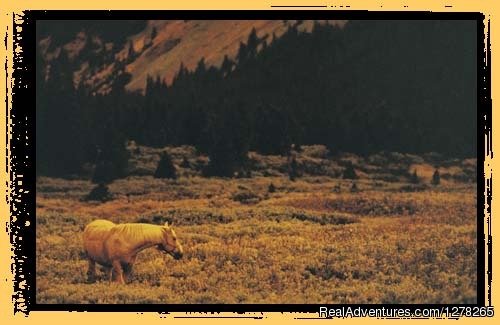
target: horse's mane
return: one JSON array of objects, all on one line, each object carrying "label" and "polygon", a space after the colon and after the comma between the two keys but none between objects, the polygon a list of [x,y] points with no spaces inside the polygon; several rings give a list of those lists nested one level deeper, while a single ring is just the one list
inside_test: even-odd
[{"label": "horse's mane", "polygon": [[121,235],[125,238],[130,241],[138,241],[142,242],[151,241],[156,241],[163,235],[162,230],[162,226],[150,224],[140,223],[128,223],[124,224],[119,224],[114,227],[112,231]]}]

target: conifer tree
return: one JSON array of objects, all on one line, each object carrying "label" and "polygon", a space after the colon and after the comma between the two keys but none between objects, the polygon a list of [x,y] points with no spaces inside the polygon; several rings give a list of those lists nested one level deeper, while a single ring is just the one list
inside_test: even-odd
[{"label": "conifer tree", "polygon": [[177,178],[176,169],[172,161],[171,157],[167,152],[163,152],[154,175],[155,178],[164,178],[175,179]]},{"label": "conifer tree", "polygon": [[432,185],[436,186],[440,184],[440,174],[438,169],[436,169],[433,174],[432,180],[431,181]]},{"label": "conifer tree", "polygon": [[222,77],[227,77],[231,72],[234,65],[234,63],[229,59],[227,55],[225,55],[220,69]]},{"label": "conifer tree", "polygon": [[345,179],[356,179],[358,178],[353,165],[350,161],[345,169],[344,168],[343,177]]},{"label": "conifer tree", "polygon": [[298,165],[295,157],[294,155],[291,159],[289,166],[289,179],[294,182],[299,175],[298,168]]},{"label": "conifer tree", "polygon": [[415,169],[410,179],[411,183],[416,184],[417,184],[421,181],[420,180],[417,174],[417,170]]},{"label": "conifer tree", "polygon": [[157,34],[157,30],[155,26],[153,26],[151,33],[151,39],[152,41],[156,38]]}]

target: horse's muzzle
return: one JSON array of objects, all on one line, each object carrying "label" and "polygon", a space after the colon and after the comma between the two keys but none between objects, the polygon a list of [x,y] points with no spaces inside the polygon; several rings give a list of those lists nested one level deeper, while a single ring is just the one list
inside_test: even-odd
[{"label": "horse's muzzle", "polygon": [[171,255],[173,256],[175,260],[179,260],[180,259],[184,256],[183,255],[181,252],[175,252]]}]

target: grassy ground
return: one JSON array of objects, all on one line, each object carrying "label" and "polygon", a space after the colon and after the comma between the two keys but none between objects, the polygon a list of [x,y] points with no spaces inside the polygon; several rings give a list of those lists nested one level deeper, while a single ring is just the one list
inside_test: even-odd
[{"label": "grassy ground", "polygon": [[[404,172],[417,170],[423,184],[429,184],[436,158],[433,154],[425,157],[391,154],[377,155],[364,159],[350,155],[329,158],[322,147],[306,147],[298,161],[304,175],[292,183],[283,173],[286,169],[286,158],[252,155],[254,165],[251,178],[233,179],[199,177],[199,168],[206,160],[187,148],[168,148],[177,164],[187,155],[193,168],[179,168],[179,180],[158,180],[150,176],[159,157],[159,151],[148,147],[133,151],[131,176],[109,185],[115,199],[104,203],[81,201],[94,185],[84,180],[65,180],[39,177],[37,184],[37,303],[471,303],[476,301],[476,185],[467,178],[475,167],[475,160],[441,161],[442,184],[438,186],[410,185]],[[87,263],[82,248],[82,230],[87,223],[96,218],[106,218],[115,222],[146,222],[159,224],[171,221],[185,249],[184,259],[177,261],[152,249],[142,252],[137,260],[133,282],[127,285],[110,284],[103,277],[95,284],[85,284]],[[359,192],[351,192],[352,180],[341,180],[341,171],[347,160],[353,163],[360,178],[356,182]],[[267,189],[272,182],[276,190],[272,194]]]}]

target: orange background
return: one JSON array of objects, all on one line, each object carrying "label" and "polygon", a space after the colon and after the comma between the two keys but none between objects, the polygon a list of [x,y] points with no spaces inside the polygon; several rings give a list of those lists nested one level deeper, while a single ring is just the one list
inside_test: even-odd
[{"label": "orange background", "polygon": [[[495,95],[499,93],[498,78],[499,68],[495,63],[496,45],[500,43],[500,19],[496,18],[499,5],[492,1],[479,0],[473,1],[467,0],[425,1],[421,0],[401,1],[386,0],[372,1],[350,0],[264,0],[229,1],[225,0],[201,1],[168,1],[162,0],[122,1],[112,0],[105,1],[89,0],[80,3],[57,0],[34,1],[22,0],[3,0],[0,10],[0,30],[1,34],[0,55],[1,60],[0,79],[5,82],[0,88],[0,93],[3,106],[5,97],[10,108],[10,86],[12,81],[6,77],[12,74],[12,29],[12,15],[30,9],[58,9],[70,10],[87,9],[106,10],[111,9],[130,10],[175,9],[180,10],[201,9],[220,10],[224,9],[241,10],[249,9],[272,10],[271,5],[327,5],[327,8],[312,8],[318,10],[357,10],[390,11],[426,11],[451,12],[482,12],[491,23],[492,77],[491,81],[493,105],[493,129],[497,129],[499,120],[495,110]],[[176,324],[198,323],[201,319],[174,319],[174,316],[190,316],[182,313],[163,315],[156,313],[102,313],[32,312],[28,317],[21,313],[13,315],[12,294],[12,276],[10,268],[12,261],[9,234],[3,230],[0,234],[0,323],[5,324],[15,323],[86,324],[94,322],[99,324],[114,323],[162,323],[175,321]],[[292,321],[296,323],[313,323],[318,321],[293,320],[293,318],[307,316],[302,314],[261,313],[249,313],[243,316],[264,316],[264,320],[242,319],[237,321],[247,323]],[[4,167],[5,159],[0,164],[0,191],[8,195],[7,183],[10,178]],[[2,199],[0,203],[0,225],[9,225],[9,207],[6,200]],[[5,109],[1,109],[0,118],[0,143],[5,144],[7,135]],[[488,178],[497,163],[490,157],[486,157],[485,166],[485,173]],[[233,324],[235,319],[203,319],[203,323],[222,324]],[[493,251],[496,252],[498,246],[495,234],[500,232],[500,222],[493,222]],[[499,285],[494,277],[492,292],[492,306],[498,301],[497,293]],[[356,323],[368,321],[365,319],[333,319],[328,322]],[[500,211],[498,200],[492,199],[492,216]],[[493,150],[495,153],[499,138],[500,132],[496,132],[493,137]],[[493,270],[498,270],[499,253],[494,253]],[[239,316],[228,313],[205,316]],[[460,322],[473,322],[478,321],[473,319],[461,319]],[[492,318],[479,320],[483,322],[493,322]],[[370,321],[379,323],[385,320],[370,319]],[[425,322],[443,322],[443,320],[430,320]],[[7,60],[7,73],[3,68]],[[206,314],[195,314],[192,316],[203,316]],[[2,42],[7,36],[7,43]],[[281,10],[286,8],[276,8]],[[497,309],[496,314],[500,313]]]}]

